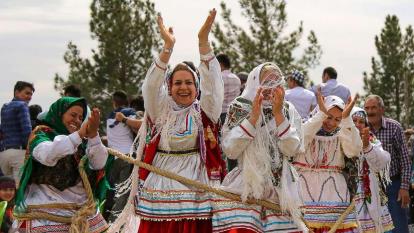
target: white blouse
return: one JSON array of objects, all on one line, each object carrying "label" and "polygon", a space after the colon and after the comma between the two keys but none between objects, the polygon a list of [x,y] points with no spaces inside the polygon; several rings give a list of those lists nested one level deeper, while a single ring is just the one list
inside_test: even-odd
[{"label": "white blouse", "polygon": [[[86,192],[81,181],[76,185],[61,191],[52,186],[44,184],[31,184],[27,186],[25,202],[27,205],[31,205],[59,203],[72,203],[81,204],[87,202],[87,197]],[[42,142],[33,149],[33,157],[42,164],[48,166],[54,166],[57,164],[58,160],[66,156],[70,156],[75,153],[82,141],[77,131],[69,135],[59,135],[55,137],[53,141]],[[96,170],[102,169],[105,165],[108,155],[108,153],[105,147],[101,142],[99,135],[88,140],[86,153],[89,160],[89,165],[91,169]],[[57,223],[45,220],[32,220],[32,227],[59,224]],[[48,209],[47,212],[64,216],[70,216],[74,214],[70,211],[64,210]]]}]

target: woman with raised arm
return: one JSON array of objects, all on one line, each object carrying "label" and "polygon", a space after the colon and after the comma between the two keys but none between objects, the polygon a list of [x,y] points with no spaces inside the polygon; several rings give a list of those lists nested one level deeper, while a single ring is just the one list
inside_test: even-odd
[{"label": "woman with raised arm", "polygon": [[[24,165],[20,186],[17,193],[14,213],[18,221],[18,232],[37,232],[41,233],[52,232],[77,232],[98,233],[103,232],[109,227],[100,213],[99,206],[103,200],[106,184],[104,169],[107,160],[108,154],[100,139],[98,132],[100,121],[100,114],[99,109],[95,108],[91,111],[91,115],[86,122],[82,125],[87,113],[87,106],[85,98],[63,97],[52,104],[42,124],[36,127],[29,138],[28,147],[29,154]],[[40,216],[45,213],[61,218],[66,216],[73,224],[59,222]],[[85,172],[87,178],[81,175]],[[30,213],[33,217],[27,217]]]},{"label": "woman with raised arm", "polygon": [[[362,142],[357,129],[353,123],[350,114],[357,98],[354,99],[346,105],[338,96],[327,96],[324,100],[319,91],[317,95],[318,104],[318,108],[313,111],[317,112],[304,124],[304,139],[305,153],[301,153],[297,158],[294,163],[300,175],[301,189],[302,197],[304,201],[303,211],[305,220],[310,228],[316,233],[324,233],[329,231],[341,215],[347,208],[350,204],[351,198],[350,191],[343,173],[345,169],[345,156],[350,158],[357,157],[362,149]],[[339,226],[336,232],[346,233],[351,232],[357,232],[357,224],[354,212],[351,212]]]},{"label": "woman with raised arm", "polygon": [[250,71],[244,92],[231,103],[222,132],[222,144],[223,150],[227,157],[238,160],[238,166],[231,171],[224,179],[221,188],[229,192],[241,195],[243,202],[248,198],[263,199],[280,205],[281,210],[272,210],[259,205],[251,205],[226,199],[221,197],[215,197],[213,203],[213,232],[229,232],[233,233],[240,232],[307,232],[306,228],[301,219],[300,207],[301,203],[297,182],[297,174],[290,161],[301,148],[302,141],[301,118],[292,104],[284,101],[284,77],[278,66],[272,63],[264,63]]},{"label": "woman with raised arm", "polygon": [[390,181],[389,173],[388,169],[391,158],[389,152],[384,150],[381,143],[369,129],[368,125],[367,114],[363,109],[356,107],[352,111],[352,118],[355,125],[359,130],[363,146],[358,162],[358,187],[356,195],[356,210],[359,229],[361,233],[374,233],[391,232],[394,227],[392,219],[387,206],[388,199],[385,192],[385,188]]},{"label": "woman with raised arm", "polygon": [[[200,65],[197,70],[188,62],[178,63],[171,72],[167,72],[167,66],[175,43],[175,39],[172,28],[167,29],[164,25],[162,17],[158,15],[158,24],[161,36],[164,42],[164,47],[158,57],[149,69],[142,88],[145,102],[146,115],[139,133],[139,147],[137,153],[137,158],[156,167],[199,182],[213,186],[218,186],[224,176],[225,168],[221,156],[217,138],[218,128],[217,123],[220,115],[224,92],[220,71],[220,66],[212,51],[208,40],[208,36],[216,15],[216,9],[212,9],[199,32]],[[138,232],[142,233],[147,232],[180,232],[184,233],[199,232],[211,232],[211,211],[210,196],[207,192],[151,172],[144,169],[139,169],[139,188],[136,196],[135,211],[141,219]],[[200,101],[196,99],[201,91]]]}]

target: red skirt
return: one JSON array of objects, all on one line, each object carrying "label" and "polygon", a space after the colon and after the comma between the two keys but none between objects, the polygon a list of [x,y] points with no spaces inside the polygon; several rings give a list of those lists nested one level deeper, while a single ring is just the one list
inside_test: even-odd
[{"label": "red skirt", "polygon": [[212,233],[212,224],[211,219],[205,220],[189,220],[185,219],[177,221],[173,220],[169,221],[150,221],[141,219],[139,228],[137,233]]}]

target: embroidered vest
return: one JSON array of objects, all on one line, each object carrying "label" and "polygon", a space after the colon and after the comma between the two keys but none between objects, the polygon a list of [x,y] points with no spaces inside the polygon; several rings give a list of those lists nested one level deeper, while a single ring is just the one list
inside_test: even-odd
[{"label": "embroidered vest", "polygon": [[[205,160],[203,159],[202,150],[200,150],[201,157],[202,155],[202,160],[205,164],[209,178],[212,180],[218,180],[222,181],[226,174],[226,166],[224,161],[221,156],[221,149],[219,145],[218,134],[220,128],[218,123],[215,123],[209,119],[202,109],[201,111],[201,115],[203,127],[202,135],[197,135],[202,138],[205,146]],[[150,164],[152,164],[153,160],[155,156],[160,139],[161,135],[157,132],[153,124],[149,118],[147,118],[149,126],[148,139],[144,148],[143,155],[143,162]],[[139,168],[139,177],[141,180],[145,180],[151,172],[143,168]],[[199,147],[203,147],[203,145],[199,145]]]}]

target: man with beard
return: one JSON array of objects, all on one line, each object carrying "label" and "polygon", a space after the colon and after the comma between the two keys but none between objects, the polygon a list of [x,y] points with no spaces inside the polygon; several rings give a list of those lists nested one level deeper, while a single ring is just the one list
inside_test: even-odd
[{"label": "man with beard", "polygon": [[411,172],[411,162],[404,137],[403,130],[399,122],[389,118],[384,117],[384,103],[382,98],[377,95],[369,95],[366,99],[364,105],[365,111],[367,112],[369,125],[370,129],[381,142],[384,149],[390,153],[391,157],[391,162],[389,170],[392,183],[387,188],[388,205],[394,224],[395,228],[392,232],[404,233],[408,233],[408,221],[406,212],[410,202],[409,191]]}]

